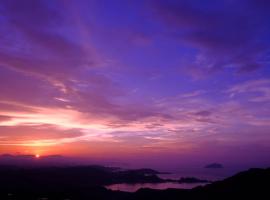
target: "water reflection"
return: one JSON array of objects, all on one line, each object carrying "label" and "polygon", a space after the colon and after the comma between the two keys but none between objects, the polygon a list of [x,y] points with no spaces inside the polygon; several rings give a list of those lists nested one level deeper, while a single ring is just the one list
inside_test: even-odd
[{"label": "water reflection", "polygon": [[128,184],[124,183],[120,184],[114,184],[106,186],[107,189],[110,189],[115,191],[117,190],[129,192],[134,192],[141,188],[148,188],[155,189],[159,189],[161,190],[170,188],[181,189],[190,189],[201,185],[201,186],[206,184],[204,183],[196,183],[188,184],[184,183],[182,184],[170,182],[165,182],[167,183],[148,183],[132,184]]}]

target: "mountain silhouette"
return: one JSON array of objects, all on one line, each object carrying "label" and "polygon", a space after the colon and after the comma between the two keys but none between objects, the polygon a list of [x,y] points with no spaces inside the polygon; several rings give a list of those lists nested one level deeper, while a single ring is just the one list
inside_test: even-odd
[{"label": "mountain silhouette", "polygon": [[251,169],[247,171],[239,173],[227,179],[209,184],[205,186],[200,186],[193,189],[168,189],[164,190],[144,189],[140,189],[135,193],[107,190],[103,184],[125,182],[130,183],[140,181],[145,182],[154,181],[162,181],[162,179],[157,179],[155,174],[148,176],[143,176],[144,172],[151,172],[151,170],[132,170],[123,172],[117,169],[100,166],[76,167],[54,167],[32,168],[22,168],[18,167],[10,168],[6,166],[0,168],[0,175],[1,179],[0,186],[0,200],[19,200],[50,199],[54,200],[59,199],[68,199],[85,200],[89,199],[112,200],[147,200],[145,199],[165,200],[170,199],[193,200],[236,199],[246,199],[250,198],[257,199],[270,199],[270,168],[266,169]]}]

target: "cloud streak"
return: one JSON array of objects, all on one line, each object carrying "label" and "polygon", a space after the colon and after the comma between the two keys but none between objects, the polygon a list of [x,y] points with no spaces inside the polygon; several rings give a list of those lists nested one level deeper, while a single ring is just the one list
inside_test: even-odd
[{"label": "cloud streak", "polygon": [[187,64],[187,70],[194,76],[202,76],[206,73],[211,73],[226,68],[233,68],[240,72],[246,72],[253,71],[259,68],[266,67],[269,63],[269,53],[270,43],[266,36],[270,31],[269,27],[265,23],[269,15],[265,6],[264,8],[256,1],[248,1],[232,2],[222,1],[219,3],[212,1],[205,2],[203,6],[200,2],[191,1],[159,1],[153,3],[154,11],[156,15],[167,28],[170,35],[176,38],[179,42],[188,44],[192,48],[196,49],[195,55],[191,57],[194,61]]}]

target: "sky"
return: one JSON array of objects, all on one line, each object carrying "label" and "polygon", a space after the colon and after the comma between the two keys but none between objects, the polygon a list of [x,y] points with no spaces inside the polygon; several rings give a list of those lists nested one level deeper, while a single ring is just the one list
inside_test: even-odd
[{"label": "sky", "polygon": [[195,0],[88,0],[43,0],[1,0],[0,7],[0,154],[12,154],[21,155],[28,154],[73,156],[87,159],[94,158],[136,163],[162,165],[175,165],[183,163],[202,163],[215,162],[239,164],[247,166],[260,165],[270,165],[270,67],[270,3],[266,0],[207,0],[203,1]]}]

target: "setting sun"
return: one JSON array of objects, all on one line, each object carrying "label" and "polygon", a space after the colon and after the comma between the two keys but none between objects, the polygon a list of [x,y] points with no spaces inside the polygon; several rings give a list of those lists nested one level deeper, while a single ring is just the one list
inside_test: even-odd
[{"label": "setting sun", "polygon": [[38,154],[35,155],[36,158],[40,158],[40,155]]}]

